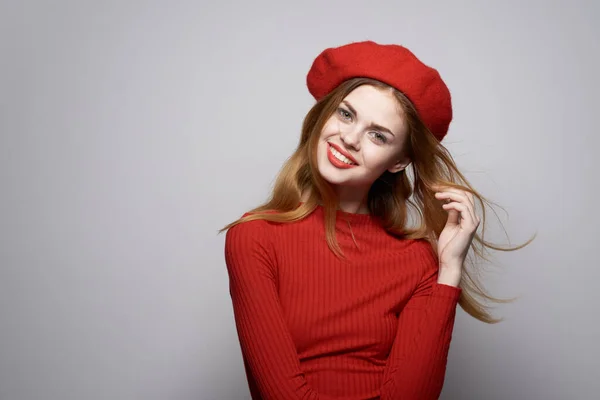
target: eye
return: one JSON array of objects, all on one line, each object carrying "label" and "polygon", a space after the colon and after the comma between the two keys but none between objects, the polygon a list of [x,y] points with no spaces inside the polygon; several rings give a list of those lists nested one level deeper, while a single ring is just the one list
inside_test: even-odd
[{"label": "eye", "polygon": [[341,107],[339,107],[338,110],[338,114],[345,120],[350,121],[352,118],[352,114],[347,110]]},{"label": "eye", "polygon": [[387,138],[383,133],[376,131],[372,131],[368,134],[377,142],[383,144],[387,143],[388,139]]}]

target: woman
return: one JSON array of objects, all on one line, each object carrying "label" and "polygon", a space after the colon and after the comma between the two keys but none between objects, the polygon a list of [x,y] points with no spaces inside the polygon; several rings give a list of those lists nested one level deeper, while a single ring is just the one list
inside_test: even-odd
[{"label": "woman", "polygon": [[[505,251],[484,241],[475,233],[481,221],[475,210],[475,199],[485,201],[466,181],[441,143],[452,119],[451,95],[437,71],[421,62],[411,51],[399,45],[381,45],[369,40],[324,50],[314,61],[306,79],[309,90],[317,101],[304,120],[299,146],[280,172],[270,200],[222,229],[227,229],[225,254],[235,318],[252,399],[437,399],[441,393],[457,304],[474,317],[489,323],[496,322],[472,295],[488,297],[466,271],[465,262],[470,246],[478,253],[473,240],[484,246]],[[415,229],[408,227],[410,205],[422,219]],[[412,164],[412,183],[406,170]]]}]

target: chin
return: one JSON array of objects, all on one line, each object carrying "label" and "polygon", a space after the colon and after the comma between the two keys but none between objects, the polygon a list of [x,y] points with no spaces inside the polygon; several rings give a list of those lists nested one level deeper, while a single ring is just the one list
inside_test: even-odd
[{"label": "chin", "polygon": [[342,176],[336,171],[331,171],[331,168],[324,167],[320,166],[319,168],[319,172],[322,178],[332,185],[352,185],[352,180]]}]

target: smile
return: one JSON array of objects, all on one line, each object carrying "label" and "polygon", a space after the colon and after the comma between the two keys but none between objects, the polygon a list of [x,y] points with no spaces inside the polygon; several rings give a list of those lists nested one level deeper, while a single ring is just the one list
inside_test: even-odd
[{"label": "smile", "polygon": [[343,154],[337,149],[335,145],[328,143],[328,148],[327,155],[329,160],[335,167],[340,168],[351,168],[357,166],[357,163],[352,160]]}]

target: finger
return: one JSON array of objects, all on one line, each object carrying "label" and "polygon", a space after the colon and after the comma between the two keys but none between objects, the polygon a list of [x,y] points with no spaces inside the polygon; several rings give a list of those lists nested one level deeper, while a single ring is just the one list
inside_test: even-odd
[{"label": "finger", "polygon": [[[460,226],[460,221],[461,217],[460,215],[460,211],[453,209],[447,209],[448,214],[448,218],[446,224],[446,226],[452,226],[450,227]],[[448,202],[447,204],[443,204],[445,205],[449,204]]]},{"label": "finger", "polygon": [[473,193],[472,193],[468,191],[464,191],[465,194],[469,200],[474,210],[475,206],[475,202]]},{"label": "finger", "polygon": [[[437,188],[446,190],[446,192],[442,191],[438,193],[444,193],[448,192],[450,193],[454,193],[458,195],[466,197],[469,201],[470,205],[469,212],[471,213],[472,217],[478,227],[480,223],[480,219],[476,212],[475,205],[474,196],[471,192],[463,190],[456,189],[448,186],[434,186]],[[451,201],[449,197],[445,197],[447,201]],[[458,200],[457,198],[453,197],[454,200]]]},{"label": "finger", "polygon": [[[468,206],[463,203],[455,202],[451,202],[441,205],[446,210],[455,210],[460,213],[461,223],[461,227],[465,228],[465,229],[474,231],[478,225],[473,218],[469,210]],[[462,222],[462,221],[464,221],[464,226]]]},{"label": "finger", "polygon": [[458,194],[465,197],[471,204],[475,209],[475,204],[474,197],[472,193],[468,191],[455,188],[451,187],[445,187],[444,191],[448,191],[449,192]]},{"label": "finger", "polygon": [[445,191],[443,192],[439,192],[435,194],[436,198],[456,201],[466,205],[473,221],[477,220],[474,208],[474,206],[464,191]]}]

